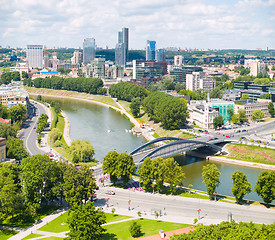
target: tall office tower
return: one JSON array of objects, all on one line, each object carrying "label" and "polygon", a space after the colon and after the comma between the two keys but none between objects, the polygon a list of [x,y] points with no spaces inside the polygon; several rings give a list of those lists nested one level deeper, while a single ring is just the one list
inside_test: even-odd
[{"label": "tall office tower", "polygon": [[157,49],[156,52],[156,61],[159,62],[165,62],[166,60],[166,50],[164,49]]},{"label": "tall office tower", "polygon": [[115,64],[121,66],[125,66],[126,64],[126,48],[125,43],[118,43],[117,45],[116,43],[115,54]]},{"label": "tall office tower", "polygon": [[45,51],[44,52],[44,68],[50,67],[49,66],[49,52]]},{"label": "tall office tower", "polygon": [[85,40],[84,38],[83,47],[83,63],[86,64],[91,63],[92,59],[93,61],[95,57],[95,50],[96,48],[95,43],[95,39],[93,38],[86,38]]},{"label": "tall office tower", "polygon": [[30,68],[43,68],[43,45],[27,45],[27,60]]},{"label": "tall office tower", "polygon": [[153,41],[147,40],[146,51],[146,60],[155,60],[156,43],[156,41]]},{"label": "tall office tower", "polygon": [[118,43],[124,43],[125,45],[126,57],[126,61],[128,61],[128,56],[129,40],[129,29],[127,28],[122,28],[122,31],[118,32]]}]

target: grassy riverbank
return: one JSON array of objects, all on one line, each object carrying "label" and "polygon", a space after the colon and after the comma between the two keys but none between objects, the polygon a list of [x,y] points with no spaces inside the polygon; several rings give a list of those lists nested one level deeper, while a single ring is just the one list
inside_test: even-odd
[{"label": "grassy riverbank", "polygon": [[[240,144],[234,143],[229,143],[231,144],[227,144],[225,148],[226,148],[229,153],[226,157],[233,159],[250,162],[252,162],[264,164],[275,165],[275,160],[270,160],[275,158],[275,149],[266,148],[257,146]],[[272,159],[267,159],[269,157]]]}]

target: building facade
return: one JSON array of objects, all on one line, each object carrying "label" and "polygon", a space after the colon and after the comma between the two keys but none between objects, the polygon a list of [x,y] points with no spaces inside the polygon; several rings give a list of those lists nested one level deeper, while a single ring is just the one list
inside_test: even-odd
[{"label": "building facade", "polygon": [[153,41],[147,40],[146,49],[146,59],[147,61],[154,60],[155,60],[156,54],[156,41]]},{"label": "building facade", "polygon": [[250,65],[250,75],[255,76],[256,76],[260,73],[262,73],[264,75],[266,71],[266,64],[262,62],[252,62]]},{"label": "building facade", "polygon": [[6,140],[5,138],[1,138],[0,136],[0,162],[1,162],[5,161],[6,157]]},{"label": "building facade", "polygon": [[156,52],[156,61],[159,62],[166,62],[166,50],[164,49],[157,49]]},{"label": "building facade", "polygon": [[178,83],[186,83],[186,75],[188,74],[192,74],[192,72],[201,72],[204,70],[200,67],[194,66],[173,66],[170,71],[170,75],[176,77],[175,82]]},{"label": "building facade", "polygon": [[72,64],[77,64],[82,62],[82,53],[79,51],[74,51],[73,57],[72,58],[72,62],[71,60]]},{"label": "building facade", "polygon": [[31,68],[43,68],[43,45],[27,45],[27,51],[26,55],[28,63],[28,66]]},{"label": "building facade", "polygon": [[118,43],[117,45],[116,43],[115,54],[115,64],[121,66],[125,66],[126,64],[126,47],[125,43]]},{"label": "building facade", "polygon": [[92,62],[94,60],[95,56],[95,48],[96,50],[95,39],[93,38],[86,38],[85,40],[84,38],[83,47],[83,62],[84,64],[88,64]]},{"label": "building facade", "polygon": [[199,89],[203,89],[201,90],[206,91],[210,92],[215,86],[215,80],[211,78],[207,78],[205,73],[203,72],[192,72],[192,74],[186,74],[186,89],[193,91],[195,91]]},{"label": "building facade", "polygon": [[174,56],[174,64],[175,66],[179,66],[183,64],[183,56],[181,55],[178,55]]}]

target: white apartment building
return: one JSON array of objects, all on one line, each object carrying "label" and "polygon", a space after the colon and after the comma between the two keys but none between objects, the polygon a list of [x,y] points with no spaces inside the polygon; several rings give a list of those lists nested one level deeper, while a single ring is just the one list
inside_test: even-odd
[{"label": "white apartment building", "polygon": [[256,76],[260,73],[265,74],[266,70],[266,64],[262,62],[252,62],[250,65],[250,75],[255,76]]},{"label": "white apartment building", "polygon": [[28,64],[30,68],[43,68],[43,45],[27,45],[27,53],[26,53]]},{"label": "white apartment building", "polygon": [[183,56],[181,55],[177,55],[175,56],[174,57],[174,65],[179,66],[183,64]]},{"label": "white apartment building", "polygon": [[210,92],[215,86],[215,80],[211,78],[206,77],[206,74],[203,72],[194,72],[191,74],[186,74],[186,89],[193,91],[195,91],[199,89],[203,89],[201,90],[206,91]]},{"label": "white apartment building", "polygon": [[219,112],[217,109],[210,107],[209,103],[208,103],[205,101],[191,101],[190,105],[188,106],[189,116],[188,121],[193,122],[200,127],[204,129],[213,129],[214,127],[213,122],[214,118],[218,117],[219,116]]},{"label": "white apartment building", "polygon": [[247,103],[243,105],[234,104],[234,113],[237,114],[239,109],[244,109],[248,120],[251,120],[251,117],[254,110],[260,110],[264,113],[264,117],[268,117],[270,116],[269,112],[268,107],[270,100],[262,99],[258,99],[259,101],[255,103]]},{"label": "white apartment building", "polygon": [[71,59],[72,64],[75,64],[83,62],[82,61],[82,53],[78,51],[74,51],[73,56]]}]

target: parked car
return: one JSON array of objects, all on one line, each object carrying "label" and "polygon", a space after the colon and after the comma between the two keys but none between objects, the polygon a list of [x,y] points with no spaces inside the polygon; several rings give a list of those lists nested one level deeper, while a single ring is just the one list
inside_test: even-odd
[{"label": "parked car", "polygon": [[230,138],[230,136],[228,135],[224,136],[227,138]]},{"label": "parked car", "polygon": [[106,194],[111,195],[115,195],[115,192],[113,191],[107,191]]},{"label": "parked car", "polygon": [[236,133],[240,133],[241,131],[242,130],[237,130]]}]

